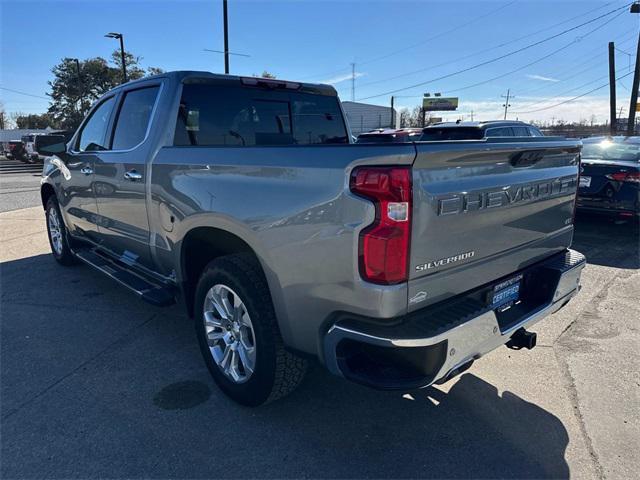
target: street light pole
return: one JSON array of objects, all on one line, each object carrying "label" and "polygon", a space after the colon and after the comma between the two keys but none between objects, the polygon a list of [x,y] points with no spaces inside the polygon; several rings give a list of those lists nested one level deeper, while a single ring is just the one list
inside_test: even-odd
[{"label": "street light pole", "polygon": [[227,4],[227,0],[223,0],[223,13],[224,35],[224,52],[225,70],[225,74],[229,74],[229,57],[228,34],[228,17]]},{"label": "street light pole", "polygon": [[77,72],[78,88],[79,94],[80,110],[82,110],[83,104],[84,91],[83,84],[81,76],[80,66],[79,59],[75,58],[73,60],[75,63]]},{"label": "street light pole", "polygon": [[[639,35],[637,47],[635,69],[631,94],[629,115],[628,116],[627,135],[630,136],[634,135],[635,131],[635,120],[638,96],[638,90],[640,87],[640,35]],[[634,2],[630,10],[631,13],[640,13],[640,2]]]},{"label": "street light pole", "polygon": [[127,76],[125,58],[125,54],[123,36],[121,33],[113,32],[108,33],[104,36],[108,38],[118,39],[120,44],[120,48],[121,62],[123,83],[126,83],[128,81]]}]

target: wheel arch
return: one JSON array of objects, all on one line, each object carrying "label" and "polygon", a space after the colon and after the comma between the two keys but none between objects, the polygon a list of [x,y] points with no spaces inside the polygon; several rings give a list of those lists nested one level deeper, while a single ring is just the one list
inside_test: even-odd
[{"label": "wheel arch", "polygon": [[47,203],[52,196],[55,196],[55,190],[53,186],[51,184],[47,183],[43,183],[40,189],[40,192],[43,209],[47,209],[46,208]]},{"label": "wheel arch", "polygon": [[[180,249],[180,271],[183,294],[189,316],[193,316],[194,310],[194,297],[198,280],[205,267],[212,261],[222,256],[241,253],[253,257],[264,275],[265,271],[259,256],[248,242],[239,236],[224,229],[211,226],[197,226],[187,232],[181,242]],[[266,274],[267,285],[271,284]]]}]

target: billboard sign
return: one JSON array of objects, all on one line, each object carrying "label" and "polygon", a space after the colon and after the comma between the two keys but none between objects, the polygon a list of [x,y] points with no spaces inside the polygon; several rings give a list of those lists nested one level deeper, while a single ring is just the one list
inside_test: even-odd
[{"label": "billboard sign", "polygon": [[458,106],[458,97],[423,97],[423,107],[424,111],[453,111],[457,110]]}]

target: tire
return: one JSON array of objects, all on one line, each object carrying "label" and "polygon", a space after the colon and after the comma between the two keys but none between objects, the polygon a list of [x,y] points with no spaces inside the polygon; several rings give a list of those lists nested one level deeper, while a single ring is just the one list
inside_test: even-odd
[{"label": "tire", "polygon": [[[278,399],[293,391],[303,379],[307,365],[306,361],[285,350],[278,326],[271,298],[265,278],[257,262],[251,255],[235,254],[218,258],[207,265],[198,282],[195,295],[195,323],[196,333],[203,358],[214,380],[221,390],[236,402],[246,406],[258,406]],[[225,317],[216,306],[213,299],[217,299],[219,307],[225,304],[219,300],[226,296],[228,308],[222,308]],[[225,362],[227,350],[232,351]],[[229,310],[237,313],[229,315]]]},{"label": "tire", "polygon": [[77,259],[73,254],[69,246],[66,228],[57,201],[53,195],[47,201],[45,213],[46,217],[47,233],[52,253],[55,260],[62,265],[67,266],[73,265],[77,263]]}]

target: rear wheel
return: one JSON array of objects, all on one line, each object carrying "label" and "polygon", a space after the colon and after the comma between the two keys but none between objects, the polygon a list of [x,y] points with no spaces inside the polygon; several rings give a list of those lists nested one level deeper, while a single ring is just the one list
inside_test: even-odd
[{"label": "rear wheel", "polygon": [[202,354],[213,379],[226,394],[238,403],[249,406],[257,406],[280,398],[293,391],[303,378],[306,368],[306,361],[285,350],[280,334],[266,281],[256,261],[251,256],[239,254],[222,257],[211,262],[205,269],[199,280],[196,292],[195,327]]},{"label": "rear wheel", "polygon": [[67,266],[77,263],[77,260],[69,247],[66,230],[58,204],[54,196],[51,196],[47,202],[45,211],[48,237],[53,256],[58,263]]}]

